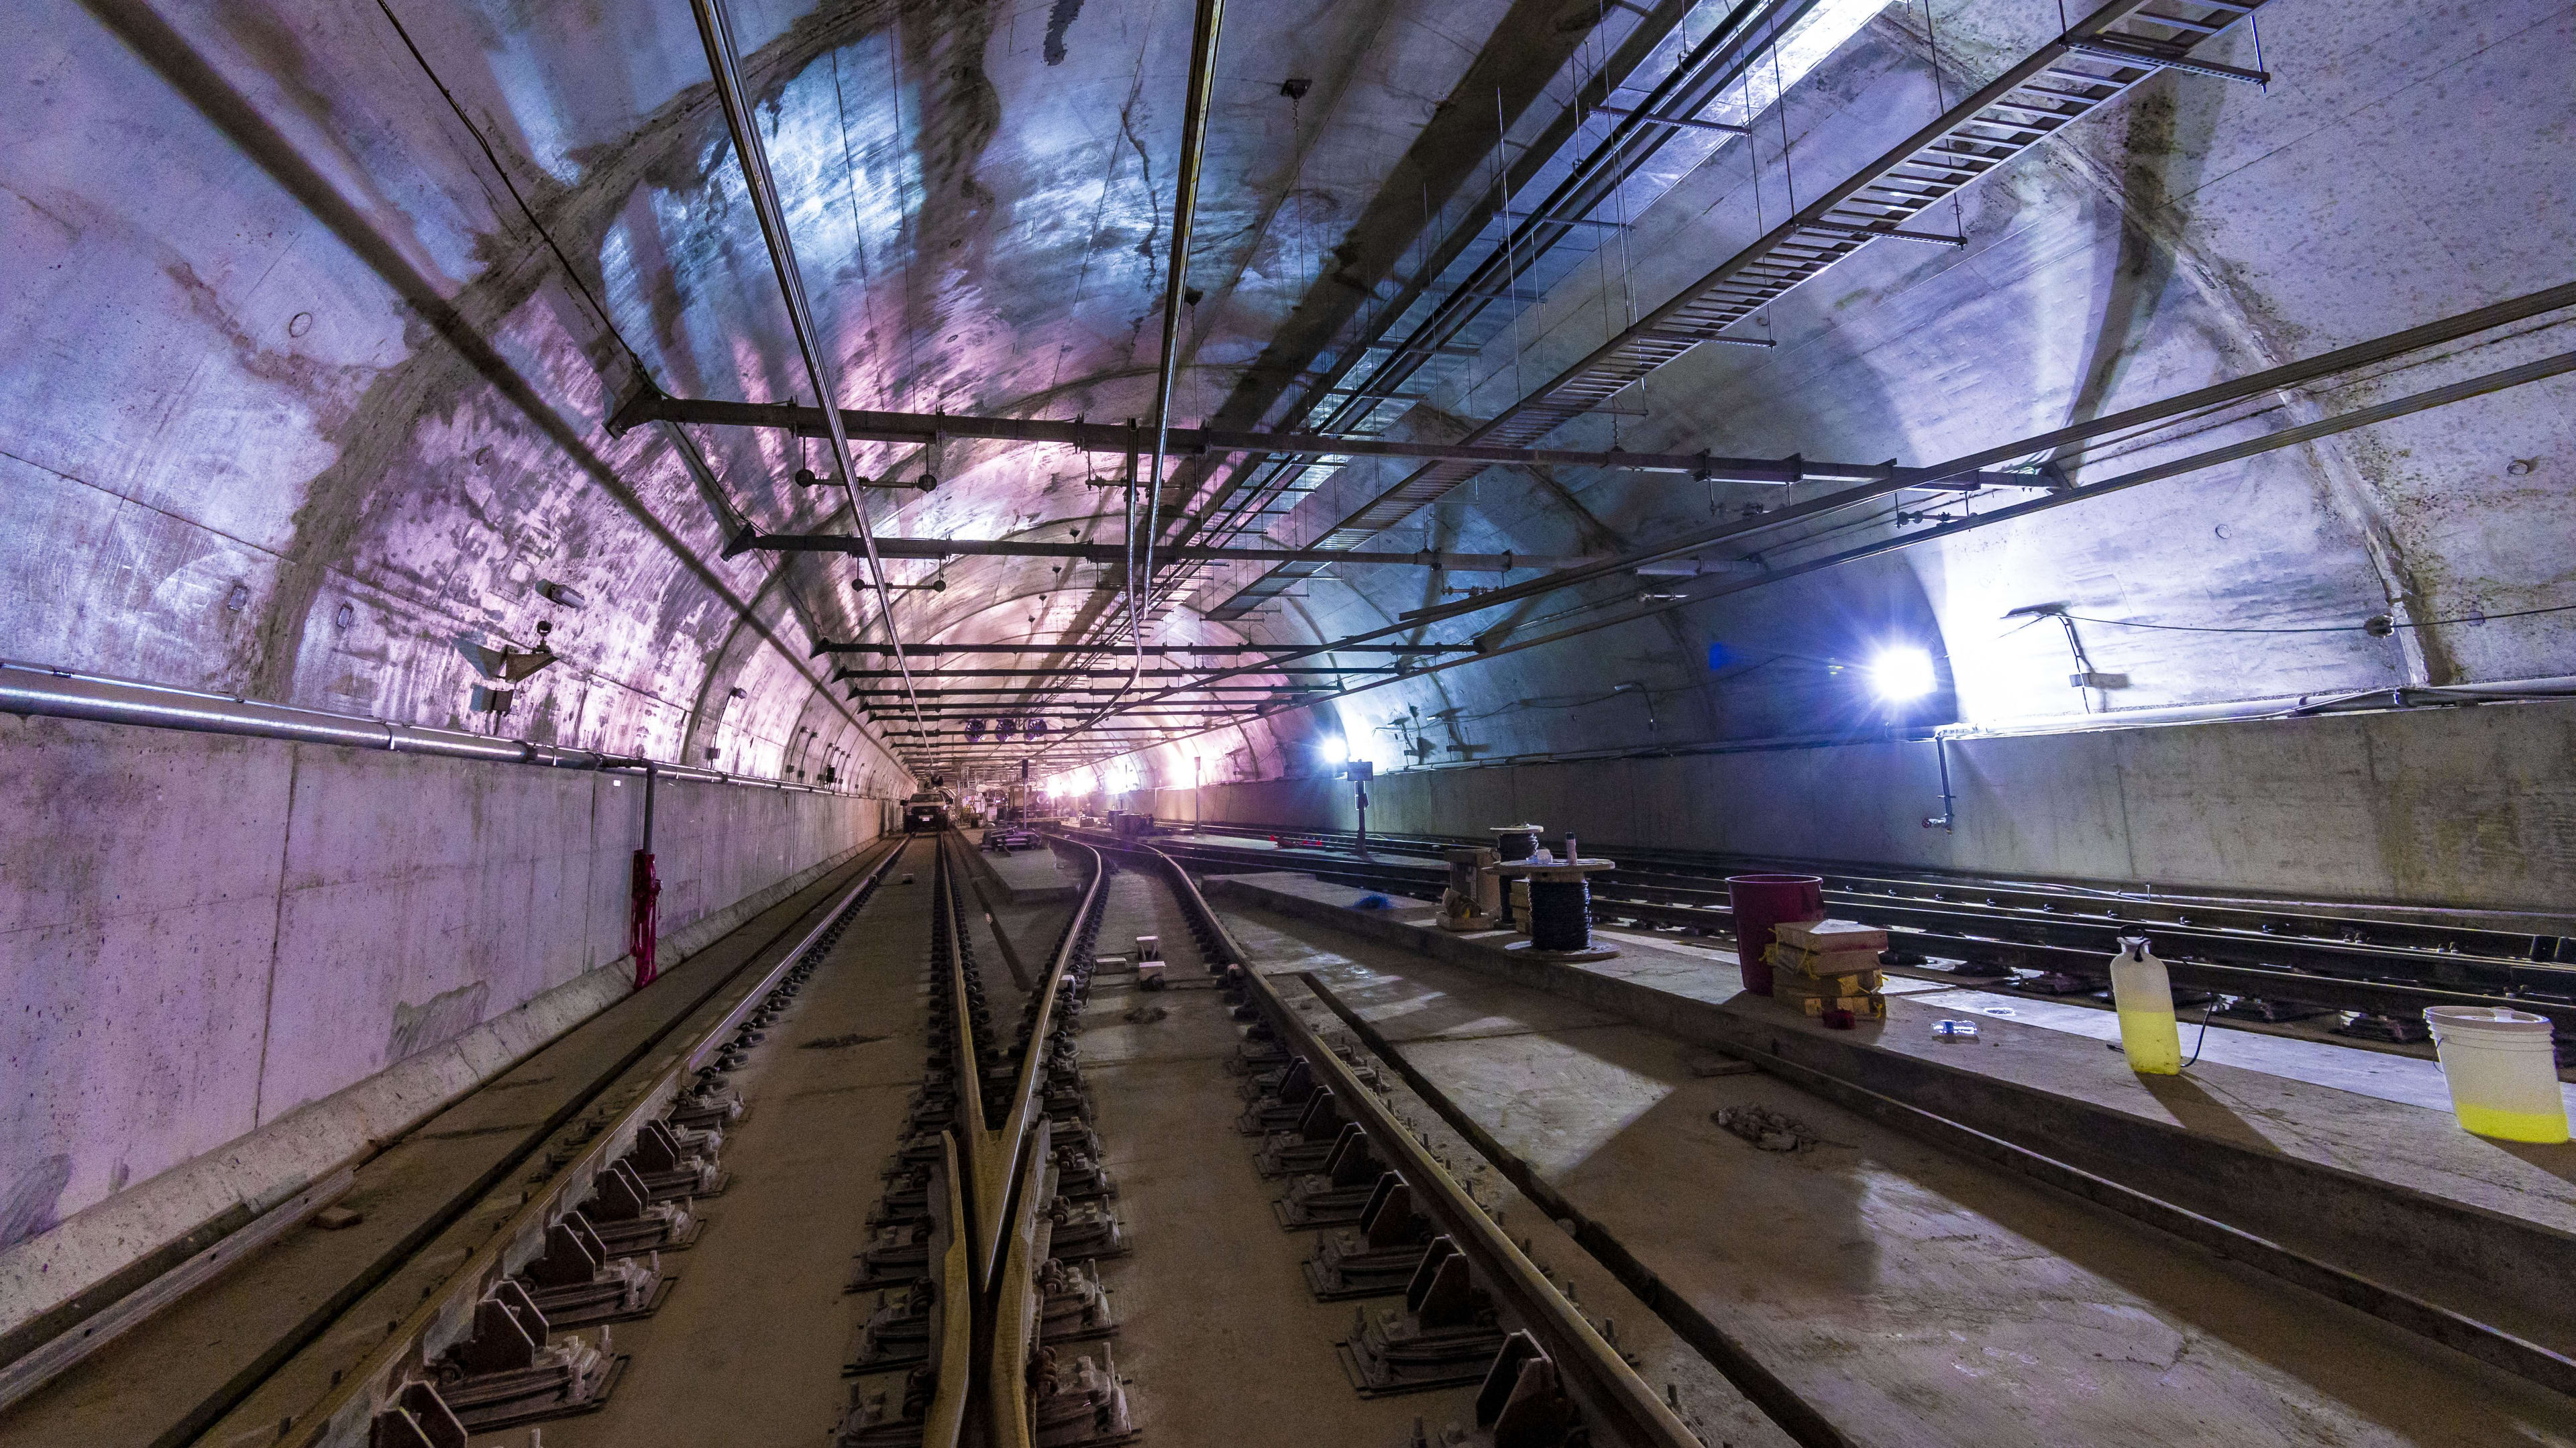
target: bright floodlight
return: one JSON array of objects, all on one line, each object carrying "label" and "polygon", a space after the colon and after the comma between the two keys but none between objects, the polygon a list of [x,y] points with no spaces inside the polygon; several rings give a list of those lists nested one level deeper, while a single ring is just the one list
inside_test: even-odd
[{"label": "bright floodlight", "polygon": [[1338,733],[1324,736],[1319,745],[1322,758],[1328,764],[1338,765],[1347,761],[1351,754],[1346,737]]},{"label": "bright floodlight", "polygon": [[1926,650],[1912,647],[1892,647],[1879,652],[1869,664],[1867,672],[1874,690],[1882,699],[1891,702],[1904,702],[1919,698],[1933,691],[1936,685],[1933,660]]}]

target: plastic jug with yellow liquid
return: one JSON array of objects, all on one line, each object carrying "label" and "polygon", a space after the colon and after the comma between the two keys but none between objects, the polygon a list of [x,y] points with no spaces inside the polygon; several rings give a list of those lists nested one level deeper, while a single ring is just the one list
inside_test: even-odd
[{"label": "plastic jug with yellow liquid", "polygon": [[2167,965],[2152,954],[2147,937],[2122,937],[2120,953],[2110,963],[2113,995],[2119,1021],[2122,1047],[2132,1070],[2140,1074],[2179,1075],[2183,1062]]}]

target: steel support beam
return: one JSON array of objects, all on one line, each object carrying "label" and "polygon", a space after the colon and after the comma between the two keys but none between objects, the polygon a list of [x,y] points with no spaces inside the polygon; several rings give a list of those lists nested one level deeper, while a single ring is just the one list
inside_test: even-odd
[{"label": "steel support beam", "polygon": [[[1722,457],[1707,453],[1657,453],[1442,443],[1368,436],[1170,427],[1164,444],[1171,457],[1234,453],[1341,458],[1382,457],[1511,466],[1593,468],[1676,474],[1699,480],[1753,484],[1885,482],[1909,472],[1893,463],[1870,464],[1808,460],[1798,455],[1772,459]],[[1152,435],[1123,424],[845,409],[836,410],[844,433],[852,439],[926,446],[948,439],[973,439],[1056,445],[1114,455],[1151,453]],[[626,403],[609,423],[612,435],[657,419],[686,424],[784,429],[806,436],[827,436],[828,420],[820,407],[671,398],[647,390]],[[1920,486],[2034,486],[2041,481],[2023,472],[1929,479]]]},{"label": "steel support beam", "polygon": [[[988,667],[968,667],[920,677],[944,679],[971,677],[1082,678],[1122,679],[1135,676],[1132,672],[1113,669],[1033,669]],[[1364,666],[1342,667],[1318,666],[1272,668],[1259,664],[1236,666],[1233,671],[1315,675],[1388,675],[1405,671],[1393,666]],[[833,680],[900,678],[899,670],[843,668],[833,675]],[[1203,671],[1186,669],[1142,669],[1142,677],[1163,678],[1191,678]]]},{"label": "steel support beam", "polygon": [[[1041,691],[999,685],[979,688],[929,689],[918,691],[921,698],[997,697],[1002,700],[1042,701],[1066,694],[1116,695],[1128,692],[1121,688],[1097,686],[1047,686]],[[1315,698],[1325,697],[1323,691],[1315,686],[1258,685],[1254,686],[1212,686],[1204,689],[1180,688],[1175,694],[1258,694],[1269,695],[1300,692],[1313,686]],[[852,688],[846,694],[852,700],[909,697],[901,690]]]},{"label": "steel support beam", "polygon": [[[1186,546],[1161,550],[1165,559],[1222,562],[1330,562],[1429,567],[1472,572],[1503,572],[1518,568],[1554,569],[1595,561],[1598,555],[1565,556],[1445,552],[1438,550],[1360,552],[1308,549]],[[975,556],[1054,558],[1124,565],[1124,548],[1117,544],[1004,540],[886,538],[875,540],[876,556],[892,559],[933,560]],[[772,534],[751,530],[736,535],[724,546],[723,557],[732,558],[749,551],[862,553],[862,539],[840,534]]]},{"label": "steel support beam", "polygon": [[[1500,643],[1479,650],[1485,657],[1532,648],[1977,528],[1993,526],[2027,515],[2494,391],[2576,371],[2576,353],[2568,353],[2277,432],[2098,482],[2071,486],[2046,497],[1949,525],[1883,540],[1644,607],[1606,613],[1596,619],[1534,638]],[[2576,305],[2576,283],[2568,283],[2098,419],[1969,454],[1933,470],[1966,469],[2188,417],[2231,402],[2332,376]],[[1709,548],[1723,541],[1826,515],[1886,497],[1893,489],[1857,488],[1657,543],[1599,565],[1572,570],[1405,614],[1395,622],[1283,656],[1303,659],[1481,612]],[[1209,683],[1159,689],[1140,702],[1211,690],[1215,681],[1255,672],[1285,672],[1269,664],[1247,664],[1206,674]],[[1431,661],[1407,672],[1424,676],[1480,660]],[[1375,680],[1289,706],[1303,707],[1392,681]]]},{"label": "steel support beam", "polygon": [[[1088,652],[1081,645],[1059,644],[920,644],[908,646],[904,652],[913,656],[1011,655]],[[1270,654],[1305,648],[1306,644],[1160,644],[1144,646],[1143,653],[1159,656],[1177,655]],[[1473,644],[1368,644],[1352,646],[1342,652],[1407,655],[1474,652]],[[815,654],[881,653],[888,651],[888,645],[869,643],[826,643],[816,646]]]}]

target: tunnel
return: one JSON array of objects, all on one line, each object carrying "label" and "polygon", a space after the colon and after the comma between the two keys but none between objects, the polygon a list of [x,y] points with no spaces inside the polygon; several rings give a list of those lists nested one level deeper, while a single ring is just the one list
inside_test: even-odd
[{"label": "tunnel", "polygon": [[990,1444],[2576,1444],[2576,1145],[2576,554],[2576,5],[2296,0],[521,0],[14,0],[21,100],[0,151],[0,1062],[0,1442],[181,1445]]}]

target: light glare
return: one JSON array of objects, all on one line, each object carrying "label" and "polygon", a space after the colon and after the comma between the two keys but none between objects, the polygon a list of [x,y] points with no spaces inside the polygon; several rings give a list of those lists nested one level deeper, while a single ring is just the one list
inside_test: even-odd
[{"label": "light glare", "polygon": [[1894,703],[1911,701],[1932,692],[1937,684],[1933,661],[1927,650],[1911,647],[1893,647],[1880,651],[1866,669],[1873,689],[1881,699]]},{"label": "light glare", "polygon": [[1342,734],[1329,734],[1322,737],[1319,746],[1321,756],[1326,763],[1336,766],[1345,763],[1351,755],[1347,740]]}]

